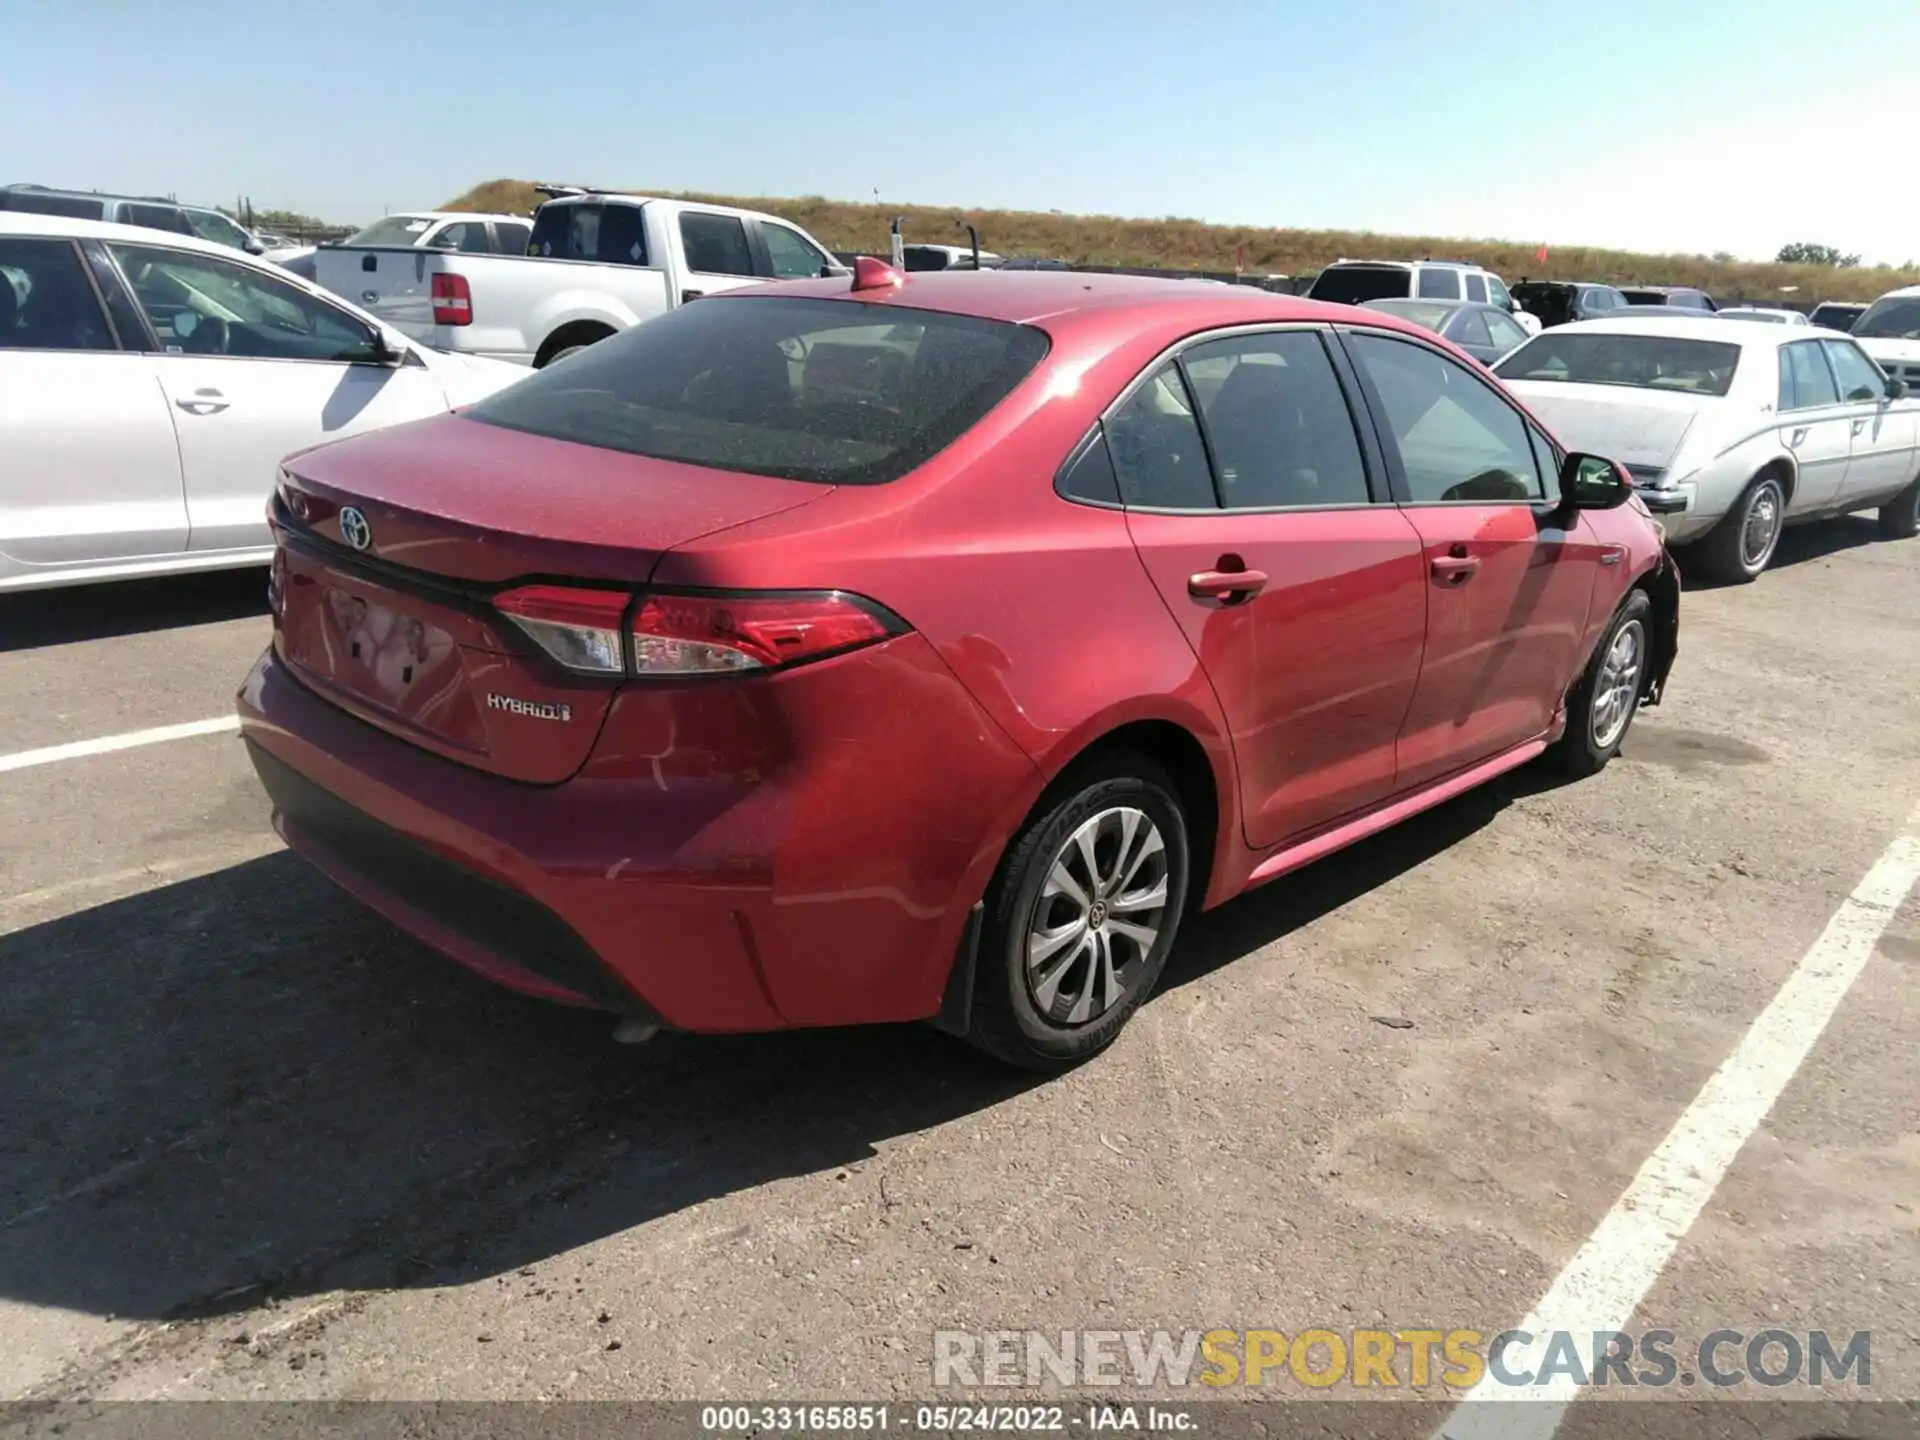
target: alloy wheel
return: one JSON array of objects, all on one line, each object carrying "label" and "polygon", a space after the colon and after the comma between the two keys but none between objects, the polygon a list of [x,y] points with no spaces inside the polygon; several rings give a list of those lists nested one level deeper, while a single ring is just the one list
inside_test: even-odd
[{"label": "alloy wheel", "polygon": [[1590,720],[1592,743],[1601,752],[1609,749],[1620,740],[1637,704],[1645,647],[1645,630],[1636,618],[1621,626],[1610,642],[1595,684]]},{"label": "alloy wheel", "polygon": [[1120,1003],[1141,973],[1166,924],[1170,877],[1168,849],[1160,830],[1141,808],[1116,805],[1087,818],[1067,837],[1054,856],[1035,901],[1026,931],[1026,982],[1035,1010],[1054,1025],[1081,1025],[1094,1021]]}]

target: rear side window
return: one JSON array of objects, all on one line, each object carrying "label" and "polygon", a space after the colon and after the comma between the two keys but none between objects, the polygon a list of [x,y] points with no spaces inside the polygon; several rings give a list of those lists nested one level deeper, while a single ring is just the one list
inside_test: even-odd
[{"label": "rear side window", "polygon": [[1160,366],[1107,422],[1107,435],[1125,504],[1140,508],[1184,510],[1214,510],[1218,503],[1202,437],[1194,413],[1193,402],[1178,366],[1170,362]]},{"label": "rear side window", "polygon": [[121,207],[120,219],[122,223],[184,235],[193,235],[194,231],[183,212],[177,208],[169,206],[128,203]]},{"label": "rear side window", "polygon": [[841,301],[750,295],[688,305],[597,344],[560,366],[543,369],[461,413],[506,428],[621,452],[712,468],[828,484],[878,484],[903,476],[962,436],[1031,372],[1049,349],[1045,333],[1029,326],[957,315]]},{"label": "rear side window", "polygon": [[1481,276],[1474,274],[1467,274],[1464,278],[1467,300],[1477,303],[1485,303],[1487,299],[1487,288],[1485,280]]},{"label": "rear side window", "polygon": [[1458,273],[1447,269],[1425,267],[1420,270],[1418,278],[1418,294],[1420,298],[1457,300],[1461,298],[1461,278]]},{"label": "rear side window", "polygon": [[1460,311],[1460,319],[1447,338],[1463,346],[1491,347],[1494,343],[1488,329],[1487,322],[1482,313],[1476,310]]},{"label": "rear side window", "polygon": [[1097,504],[1116,505],[1121,502],[1118,479],[1103,428],[1097,425],[1088,441],[1071,460],[1060,475],[1057,490],[1063,497]]},{"label": "rear side window", "polygon": [[1230,508],[1265,508],[1365,504],[1370,500],[1363,460],[1344,396],[1318,333],[1309,331],[1285,331],[1223,339],[1194,346],[1181,357],[1193,395],[1197,398],[1224,505]]},{"label": "rear side window", "polygon": [[689,211],[681,213],[679,227],[689,269],[698,273],[750,276],[756,274],[743,220],[737,217]]},{"label": "rear side window", "polygon": [[0,350],[105,350],[115,348],[112,332],[81,266],[74,247],[64,240],[0,237]]},{"label": "rear side window", "polygon": [[104,214],[104,202],[89,198],[61,196],[16,190],[0,192],[0,209],[72,218],[101,219]]},{"label": "rear side window", "polygon": [[1836,404],[1839,398],[1833,377],[1818,341],[1804,341],[1781,346],[1779,361],[1780,377],[1779,409],[1784,411]]}]

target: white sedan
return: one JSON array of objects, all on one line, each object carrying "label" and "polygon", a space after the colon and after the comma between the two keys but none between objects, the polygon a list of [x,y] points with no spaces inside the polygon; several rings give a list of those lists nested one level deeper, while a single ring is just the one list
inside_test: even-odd
[{"label": "white sedan", "polygon": [[469,404],[527,376],[524,368],[425,349],[316,287],[264,261],[195,238],[98,222],[9,212],[0,215],[0,591],[262,564],[272,555],[264,516],[281,459],[296,450]]},{"label": "white sedan", "polygon": [[1627,467],[1647,508],[1661,516],[1671,543],[1698,542],[1697,563],[1716,578],[1751,581],[1768,566],[1784,526],[1877,507],[1884,532],[1905,538],[1920,533],[1920,401],[1909,397],[1904,381],[1890,379],[1849,336],[1784,325],[1752,324],[1710,317],[1585,321],[1548,330],[1502,360],[1494,373],[1572,449],[1606,455]]}]

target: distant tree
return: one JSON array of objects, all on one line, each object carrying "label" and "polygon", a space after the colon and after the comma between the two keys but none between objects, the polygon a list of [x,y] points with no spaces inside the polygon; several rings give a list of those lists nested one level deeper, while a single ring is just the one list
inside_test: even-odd
[{"label": "distant tree", "polygon": [[1777,263],[1806,264],[1845,268],[1857,267],[1862,257],[1856,254],[1848,255],[1833,247],[1805,242],[1795,242],[1782,246],[1776,257]]}]

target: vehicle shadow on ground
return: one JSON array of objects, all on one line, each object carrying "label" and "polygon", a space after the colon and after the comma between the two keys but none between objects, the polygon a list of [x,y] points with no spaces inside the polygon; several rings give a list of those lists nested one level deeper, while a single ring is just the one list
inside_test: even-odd
[{"label": "vehicle shadow on ground", "polygon": [[0,653],[261,616],[267,614],[266,569],[262,566],[180,577],[96,584],[0,595]]},{"label": "vehicle shadow on ground", "polygon": [[[667,1035],[635,1050],[612,1045],[606,1017],[522,1000],[474,979],[401,936],[283,852],[0,936],[0,1298],[118,1318],[186,1319],[337,1289],[446,1285],[501,1274],[735,1190],[870,1160],[883,1142],[985,1110],[1044,1080],[1002,1070],[922,1025],[719,1039]],[[1190,983],[1438,854],[1552,777],[1531,767],[1194,921],[1164,984]]]},{"label": "vehicle shadow on ground", "polygon": [[[1863,515],[1851,515],[1832,520],[1796,526],[1783,531],[1768,569],[1777,570],[1822,559],[1863,547],[1889,542],[1873,518]],[[1742,583],[1716,580],[1702,573],[1692,550],[1680,550],[1675,552],[1680,566],[1684,591],[1704,591],[1738,587]],[[1765,584],[1764,573],[1757,583]]]}]

